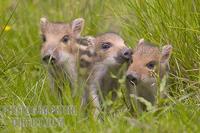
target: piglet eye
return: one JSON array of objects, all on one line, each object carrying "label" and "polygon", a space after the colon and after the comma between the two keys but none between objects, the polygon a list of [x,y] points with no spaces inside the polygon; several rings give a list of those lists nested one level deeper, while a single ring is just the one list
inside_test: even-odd
[{"label": "piglet eye", "polygon": [[156,64],[156,62],[154,61],[152,61],[148,63],[147,62],[146,67],[150,69],[154,69],[154,68]]},{"label": "piglet eye", "polygon": [[102,43],[101,48],[102,46],[102,49],[106,50],[110,48],[111,47],[111,43]]},{"label": "piglet eye", "polygon": [[45,42],[46,42],[46,36],[45,35],[41,35],[42,41]]},{"label": "piglet eye", "polygon": [[65,35],[62,39],[62,41],[63,43],[67,43],[69,39],[69,36]]}]

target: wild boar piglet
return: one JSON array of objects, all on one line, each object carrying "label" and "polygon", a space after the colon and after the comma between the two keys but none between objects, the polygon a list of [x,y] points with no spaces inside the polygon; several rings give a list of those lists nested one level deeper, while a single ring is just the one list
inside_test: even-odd
[{"label": "wild boar piglet", "polygon": [[49,75],[51,82],[51,86],[52,92],[60,97],[62,97],[62,92],[64,85],[67,81],[70,83],[72,95],[76,95],[74,93],[74,89],[76,88],[78,73],[77,71],[78,61],[80,54],[80,46],[77,42],[77,40],[80,36],[82,30],[84,26],[84,19],[80,18],[78,18],[74,20],[70,23],[56,22],[51,22],[49,21],[45,18],[41,18],[40,23],[41,34],[43,43],[41,49],[41,57],[44,64],[48,70]]},{"label": "wild boar piglet", "polygon": [[89,39],[89,40],[91,44],[89,48],[89,51],[93,51],[93,55],[89,57],[89,62],[93,62],[91,64],[91,69],[85,95],[83,101],[88,101],[86,100],[89,96],[95,108],[95,112],[94,113],[95,117],[98,117],[99,113],[100,109],[101,111],[102,98],[106,96],[110,91],[114,92],[118,87],[118,79],[112,77],[111,74],[117,75],[117,74],[123,63],[128,62],[131,56],[132,52],[125,44],[124,41],[118,34],[114,33],[105,33],[94,37]]},{"label": "wild boar piglet", "polygon": [[127,90],[129,99],[130,101],[130,94],[134,94],[136,98],[138,108],[140,111],[145,110],[145,105],[140,102],[139,102],[137,98],[141,97],[148,101],[153,105],[155,104],[156,98],[157,97],[158,81],[162,80],[165,75],[166,77],[169,70],[169,61],[172,50],[172,46],[171,45],[167,45],[163,46],[161,51],[157,46],[156,46],[150,43],[144,41],[144,39],[141,39],[134,50],[133,49],[133,54],[127,71],[126,74],[126,80]]}]

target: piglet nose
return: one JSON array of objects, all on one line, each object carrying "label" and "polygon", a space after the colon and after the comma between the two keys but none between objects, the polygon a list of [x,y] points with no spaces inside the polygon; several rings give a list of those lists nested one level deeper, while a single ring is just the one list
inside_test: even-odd
[{"label": "piglet nose", "polygon": [[124,59],[129,60],[131,58],[132,54],[132,49],[126,48],[122,50],[122,56]]},{"label": "piglet nose", "polygon": [[139,78],[139,76],[135,73],[130,73],[126,75],[127,80],[136,85],[137,85]]},{"label": "piglet nose", "polygon": [[42,59],[45,63],[50,63],[54,64],[56,62],[56,58],[53,56],[49,54],[45,55]]}]

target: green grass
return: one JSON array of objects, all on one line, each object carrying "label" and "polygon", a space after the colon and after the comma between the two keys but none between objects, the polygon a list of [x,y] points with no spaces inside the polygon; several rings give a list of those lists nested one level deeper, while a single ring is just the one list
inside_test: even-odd
[{"label": "green grass", "polygon": [[[78,1],[72,0],[47,0],[43,1],[37,0],[2,0],[0,3],[0,95],[0,105],[20,105],[26,107],[30,106],[49,105],[55,105],[59,104],[50,96],[47,73],[40,60],[40,53],[41,41],[39,33],[39,23],[40,17],[46,16],[50,20],[68,22],[77,17],[83,17],[86,21],[83,35],[94,35],[108,31],[114,31],[119,33],[124,39],[129,46],[133,47],[141,37],[161,46],[169,43],[173,45],[173,52],[170,64],[170,76],[168,84],[169,92],[170,96],[166,105],[161,106],[159,112],[147,112],[139,115],[136,120],[132,119],[127,112],[120,111],[115,115],[104,114],[104,122],[99,122],[93,119],[90,114],[87,118],[80,108],[79,101],[72,102],[68,96],[69,104],[75,104],[77,115],[64,115],[65,121],[64,127],[38,128],[24,128],[14,127],[6,122],[15,116],[0,114],[0,131],[3,132],[93,132],[180,132],[200,132],[200,75],[200,2],[197,0],[140,0],[85,0]],[[111,109],[111,112],[124,105],[123,100],[119,100],[113,105],[115,109]],[[3,30],[6,25],[12,26],[8,32]],[[57,117],[55,114],[48,117]],[[30,119],[39,116],[31,116]]]}]

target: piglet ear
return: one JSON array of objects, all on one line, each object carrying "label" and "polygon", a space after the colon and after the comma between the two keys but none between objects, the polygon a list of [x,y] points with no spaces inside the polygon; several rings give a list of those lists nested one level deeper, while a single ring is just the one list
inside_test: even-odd
[{"label": "piglet ear", "polygon": [[168,62],[171,55],[172,49],[172,45],[165,45],[164,47],[163,45],[161,56],[161,63],[167,63]]},{"label": "piglet ear", "polygon": [[48,22],[47,18],[43,17],[41,18],[40,19],[40,25],[42,26],[47,24]]},{"label": "piglet ear", "polygon": [[77,40],[77,41],[79,44],[80,49],[84,51],[88,51],[91,55],[95,54],[95,37],[91,36],[87,36],[83,37],[79,37]]},{"label": "piglet ear", "polygon": [[134,49],[134,51],[138,51],[136,50],[141,46],[145,44],[145,42],[144,38],[141,38],[136,45]]},{"label": "piglet ear", "polygon": [[85,37],[81,37],[77,38],[78,43],[82,45],[88,46],[93,45],[95,45],[95,37],[91,36],[83,36]]},{"label": "piglet ear", "polygon": [[138,43],[139,44],[144,44],[144,38],[141,38]]},{"label": "piglet ear", "polygon": [[79,37],[81,32],[82,32],[84,25],[84,19],[82,18],[78,18],[74,20],[73,19],[71,26],[73,33],[76,37]]},{"label": "piglet ear", "polygon": [[138,47],[144,44],[145,42],[144,38],[141,38],[138,42],[137,47]]},{"label": "piglet ear", "polygon": [[40,19],[40,26],[42,33],[44,31],[46,26],[48,22],[47,18],[43,17],[41,18]]}]

